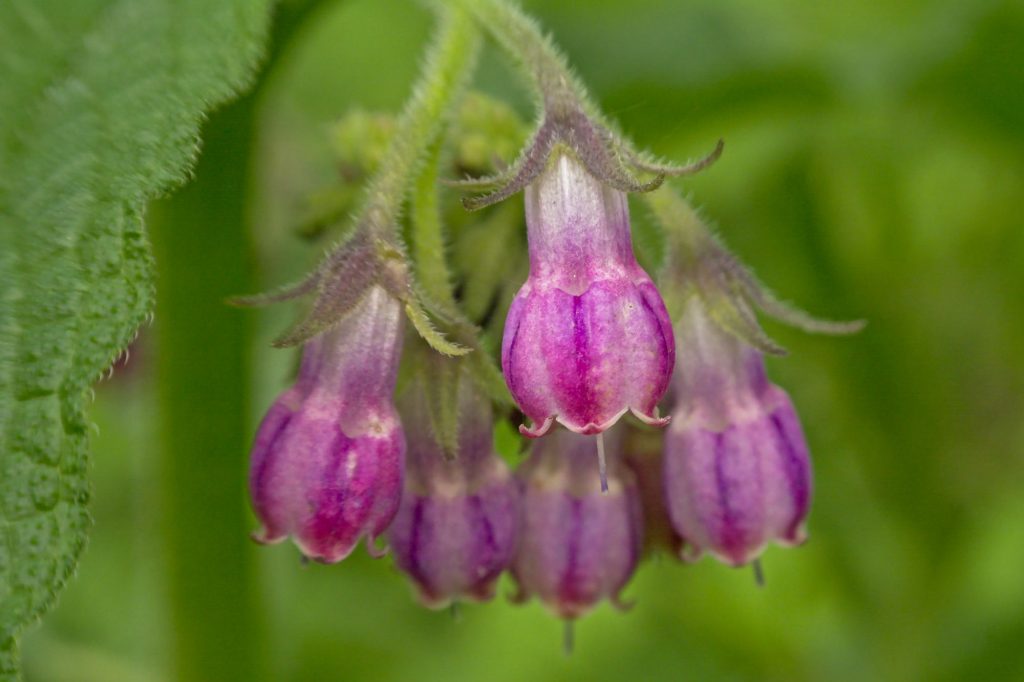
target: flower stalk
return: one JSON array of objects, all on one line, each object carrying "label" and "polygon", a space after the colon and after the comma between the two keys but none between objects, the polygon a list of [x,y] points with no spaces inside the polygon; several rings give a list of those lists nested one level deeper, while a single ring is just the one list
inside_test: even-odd
[{"label": "flower stalk", "polygon": [[570,70],[564,58],[543,34],[537,24],[509,3],[501,0],[456,0],[456,4],[466,8],[517,63],[530,81],[540,112],[540,120],[531,138],[516,161],[506,170],[493,176],[459,182],[462,187],[488,190],[485,194],[464,199],[463,204],[470,209],[478,209],[504,200],[531,184],[547,167],[549,157],[564,147],[572,151],[592,175],[607,185],[622,192],[648,192],[660,186],[665,177],[687,175],[697,172],[714,162],[723,150],[721,140],[709,155],[698,161],[681,165],[659,163],[646,154],[637,151],[603,116],[587,95],[586,90]]},{"label": "flower stalk", "polygon": [[302,281],[269,294],[238,298],[232,302],[242,305],[260,305],[288,300],[312,294],[314,298],[310,312],[274,343],[280,347],[298,345],[325,331],[352,312],[372,286],[380,286],[404,304],[406,313],[416,329],[437,351],[450,355],[464,355],[470,348],[449,341],[435,329],[422,300],[412,263],[400,234],[399,219],[424,157],[443,131],[445,122],[460,99],[475,63],[480,44],[480,33],[465,10],[457,6],[439,8],[440,27],[425,60],[425,66],[411,98],[395,124],[394,132],[377,172],[369,184],[361,208],[356,212],[346,238],[336,244],[313,272]]},{"label": "flower stalk", "polygon": [[786,351],[766,334],[757,320],[756,311],[760,311],[782,322],[810,333],[845,335],[859,332],[865,325],[864,320],[834,321],[819,319],[779,299],[755,277],[753,273],[726,248],[706,224],[695,209],[672,187],[663,187],[642,196],[664,233],[666,244],[666,258],[660,270],[659,284],[672,320],[680,320],[691,295],[700,297],[712,318],[722,327],[749,345],[768,355],[785,355]]}]

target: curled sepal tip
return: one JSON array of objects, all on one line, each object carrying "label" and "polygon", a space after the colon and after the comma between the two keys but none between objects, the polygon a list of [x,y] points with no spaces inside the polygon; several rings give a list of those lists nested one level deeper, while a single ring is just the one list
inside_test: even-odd
[{"label": "curled sepal tip", "polygon": [[821,320],[779,299],[768,289],[731,253],[708,233],[700,249],[696,264],[697,272],[694,285],[708,312],[721,327],[764,354],[781,356],[786,354],[786,350],[767,335],[756,318],[758,310],[779,321],[807,332],[838,335],[853,334],[864,328],[866,322],[862,320],[846,321]]},{"label": "curled sepal tip", "polygon": [[[547,167],[549,158],[556,149],[563,148],[571,150],[590,174],[606,185],[622,192],[649,192],[660,186],[667,175],[684,175],[697,172],[711,164],[721,153],[722,145],[721,140],[712,153],[699,161],[681,166],[654,163],[634,151],[627,142],[600,122],[590,117],[577,104],[558,107],[548,107],[540,124],[514,163],[502,172],[484,178],[456,181],[452,184],[469,189],[491,189],[487,193],[462,199],[464,206],[471,211],[495,204],[517,193],[533,182]],[[641,174],[654,174],[652,179],[641,179]]]},{"label": "curled sepal tip", "polygon": [[272,291],[259,294],[233,296],[226,299],[227,304],[238,307],[260,307],[296,299],[314,291],[319,283],[316,273],[298,282],[284,286]]},{"label": "curled sepal tip", "polygon": [[507,170],[482,179],[479,183],[471,181],[461,184],[493,189],[489,193],[465,199],[463,204],[470,209],[481,208],[501,201],[530,185],[548,164],[548,157],[560,146],[569,149],[599,182],[622,192],[648,192],[660,186],[667,175],[683,175],[696,172],[713,162],[721,152],[722,142],[707,158],[680,166],[657,163],[634,150],[631,144],[604,120],[590,101],[582,85],[569,69],[565,59],[535,23],[510,4],[493,0],[461,0],[465,7],[525,69],[533,83],[542,111],[540,122],[516,161]]},{"label": "curled sepal tip", "polygon": [[[432,348],[445,355],[457,356],[469,353],[472,349],[449,340],[435,326],[414,283],[408,261],[403,249],[378,231],[365,226],[329,253],[318,268],[300,283],[266,294],[232,299],[236,305],[261,305],[294,299],[310,294],[316,294],[308,312],[272,343],[276,347],[290,347],[305,343],[337,325],[361,304],[371,290],[378,286],[403,305],[405,312],[413,326]],[[445,312],[432,305],[431,311],[445,320]]]},{"label": "curled sepal tip", "polygon": [[788,354],[785,348],[778,344],[764,331],[747,301],[743,298],[731,297],[716,290],[701,292],[701,298],[713,319],[725,330],[766,355],[783,356]]},{"label": "curled sepal tip", "polygon": [[769,316],[788,325],[810,333],[833,335],[848,335],[860,332],[867,324],[867,320],[836,321],[817,318],[785,301],[780,300],[768,289],[754,278],[750,271],[742,271],[746,279],[744,286],[747,297],[762,311]]},{"label": "curled sepal tip", "polygon": [[628,152],[631,165],[641,171],[671,177],[677,177],[695,174],[709,167],[719,159],[724,149],[724,139],[719,139],[712,151],[700,159],[683,164],[676,164],[653,161],[644,154],[640,154],[632,151]]},{"label": "curled sepal tip", "polygon": [[335,248],[309,277],[300,284],[275,296],[265,297],[268,303],[316,293],[308,313],[272,343],[277,347],[288,347],[302,344],[332,327],[357,308],[373,285],[384,282],[387,274],[380,256],[380,239],[366,229],[358,231],[350,238]]}]

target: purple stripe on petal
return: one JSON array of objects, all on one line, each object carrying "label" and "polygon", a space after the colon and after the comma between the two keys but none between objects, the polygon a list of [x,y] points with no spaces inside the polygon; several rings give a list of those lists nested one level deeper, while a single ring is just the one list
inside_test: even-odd
[{"label": "purple stripe on petal", "polygon": [[502,369],[510,392],[515,396],[521,394],[522,388],[519,384],[520,378],[524,376],[524,372],[519,370],[517,347],[520,338],[519,333],[526,302],[529,298],[520,291],[513,300],[508,311],[504,330],[502,350]]},{"label": "purple stripe on petal", "polygon": [[377,475],[374,499],[367,530],[371,540],[381,536],[386,530],[395,516],[400,502],[404,472],[405,451],[406,445],[404,435],[400,428],[393,428],[390,432],[372,440],[376,443]]},{"label": "purple stripe on petal", "polygon": [[565,536],[565,562],[559,579],[556,593],[558,601],[566,612],[566,616],[576,610],[578,604],[588,602],[588,596],[585,592],[585,585],[586,575],[582,575],[579,567],[583,530],[582,503],[576,499],[568,500],[567,526]]},{"label": "purple stripe on petal", "polygon": [[737,515],[732,508],[732,491],[725,473],[727,462],[726,433],[715,433],[713,437],[714,467],[718,509],[715,537],[715,544],[724,551],[731,554],[734,549],[742,546],[743,538],[742,530],[737,526]]},{"label": "purple stripe on petal", "polygon": [[337,430],[334,440],[320,454],[317,470],[310,472],[306,490],[306,510],[301,512],[297,536],[310,557],[330,563],[341,560],[349,555],[359,539],[366,513],[371,502],[366,470],[376,468],[369,458],[357,458],[355,451],[356,443]]},{"label": "purple stripe on petal", "polygon": [[770,418],[776,433],[784,464],[784,468],[793,506],[792,515],[784,533],[785,538],[796,541],[798,537],[800,527],[808,512],[810,496],[809,460],[807,456],[802,433],[790,406],[786,405],[778,409]]},{"label": "purple stripe on petal", "polygon": [[499,550],[492,523],[479,495],[472,495],[465,498],[464,511],[468,551],[463,551],[460,563],[461,581],[460,590],[467,591],[475,584],[488,582],[494,575],[494,568]]},{"label": "purple stripe on petal", "polygon": [[642,337],[650,345],[644,350],[658,360],[657,364],[645,379],[651,382],[644,394],[637,396],[635,405],[645,414],[652,414],[658,401],[666,392],[670,382],[675,363],[675,343],[671,322],[664,303],[654,284],[647,280],[638,286],[643,307],[647,314],[645,318],[649,328]]},{"label": "purple stripe on petal", "polygon": [[433,596],[434,592],[430,579],[423,567],[424,536],[431,533],[432,529],[425,528],[425,508],[428,503],[422,498],[417,497],[413,503],[410,526],[411,530],[409,537],[408,550],[402,553],[402,567],[419,585],[425,596]]},{"label": "purple stripe on petal", "polygon": [[284,405],[282,396],[270,409],[260,426],[252,452],[249,482],[251,496],[255,512],[263,523],[263,529],[254,536],[258,541],[266,543],[279,541],[288,535],[287,521],[281,518],[283,511],[280,507],[276,488],[273,483],[275,466],[279,463],[280,457],[276,455],[279,442],[295,412]]}]

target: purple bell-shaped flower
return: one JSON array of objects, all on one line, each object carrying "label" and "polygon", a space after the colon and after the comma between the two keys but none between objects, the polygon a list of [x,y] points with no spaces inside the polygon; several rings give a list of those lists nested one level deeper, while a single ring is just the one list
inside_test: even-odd
[{"label": "purple bell-shaped flower", "polygon": [[643,550],[643,517],[639,495],[633,475],[621,461],[621,445],[618,430],[607,434],[608,491],[603,493],[598,490],[599,475],[593,439],[564,430],[559,430],[550,436],[535,443],[530,457],[516,472],[523,489],[523,524],[512,572],[519,586],[518,601],[536,595],[559,617],[569,620],[579,618],[605,597],[621,608],[620,593],[633,574]]},{"label": "purple bell-shaped flower", "polygon": [[626,194],[597,180],[567,149],[553,153],[545,170],[524,190],[530,259],[530,276],[512,302],[505,326],[501,364],[510,392],[533,425],[519,429],[531,438],[545,434],[556,420],[572,431],[584,434],[598,434],[611,426],[628,410],[647,423],[663,425],[669,420],[658,417],[656,405],[668,387],[673,368],[675,349],[671,324],[659,291],[637,262],[632,249]]},{"label": "purple bell-shaped flower", "polygon": [[251,455],[250,490],[254,509],[263,527],[252,536],[261,543],[277,543],[290,535],[306,557],[330,564],[344,559],[364,535],[371,554],[379,555],[372,544],[391,524],[400,502],[404,464],[405,438],[392,399],[402,339],[402,311],[400,303],[379,287],[372,287],[356,309],[329,330],[307,342],[297,383],[278,398],[260,424]]},{"label": "purple bell-shaped flower", "polygon": [[665,438],[663,485],[667,507],[674,527],[686,543],[682,558],[695,561],[705,550],[727,564],[741,566],[756,559],[770,540],[789,546],[805,541],[804,521],[811,497],[811,474],[808,450],[795,409],[784,391],[767,380],[762,354],[717,326],[698,297],[692,297],[677,328],[680,357],[675,376],[673,422]]},{"label": "purple bell-shaped flower", "polygon": [[429,608],[441,608],[457,600],[484,601],[493,597],[496,580],[512,560],[519,527],[519,492],[516,482],[504,462],[494,453],[491,406],[463,372],[457,385],[458,423],[457,451],[454,458],[448,457],[431,422],[429,398],[422,376],[417,378],[400,403],[408,438],[407,476],[401,506],[388,533],[396,565],[414,581],[422,603]]}]

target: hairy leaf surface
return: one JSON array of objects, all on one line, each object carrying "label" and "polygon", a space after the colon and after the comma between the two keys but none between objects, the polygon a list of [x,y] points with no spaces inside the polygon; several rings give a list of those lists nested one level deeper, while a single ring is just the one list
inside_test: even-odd
[{"label": "hairy leaf surface", "polygon": [[269,17],[265,0],[8,0],[0,3],[0,395],[0,680],[18,679],[17,636],[51,607],[60,588],[72,574],[89,526],[87,466],[89,425],[85,411],[90,388],[127,344],[152,308],[152,268],[143,226],[145,202],[183,182],[196,155],[201,117],[246,84],[260,52]]}]

